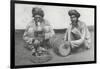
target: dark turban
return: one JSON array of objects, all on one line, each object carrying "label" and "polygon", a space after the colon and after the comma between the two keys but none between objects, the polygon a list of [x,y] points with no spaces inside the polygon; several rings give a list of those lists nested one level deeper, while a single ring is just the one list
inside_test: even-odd
[{"label": "dark turban", "polygon": [[33,18],[35,15],[39,15],[43,17],[44,17],[44,13],[42,9],[37,7],[36,7],[32,9]]},{"label": "dark turban", "polygon": [[78,11],[74,10],[69,10],[68,14],[70,15],[68,16],[74,15],[79,18],[80,17],[80,13]]}]

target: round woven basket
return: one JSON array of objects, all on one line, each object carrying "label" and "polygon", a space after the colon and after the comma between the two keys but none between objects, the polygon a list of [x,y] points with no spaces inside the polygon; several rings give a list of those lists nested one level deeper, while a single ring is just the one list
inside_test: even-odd
[{"label": "round woven basket", "polygon": [[52,60],[52,56],[47,50],[47,53],[43,55],[39,56],[34,56],[33,54],[30,58],[30,60],[31,62],[39,64],[40,63],[44,63],[49,61]]}]

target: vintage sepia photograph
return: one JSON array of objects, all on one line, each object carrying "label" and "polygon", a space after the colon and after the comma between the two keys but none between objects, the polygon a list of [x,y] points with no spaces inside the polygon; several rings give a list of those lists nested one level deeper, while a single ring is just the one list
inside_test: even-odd
[{"label": "vintage sepia photograph", "polygon": [[96,6],[82,5],[61,4],[51,3],[33,2],[17,1],[13,1],[11,7],[12,14],[11,19],[11,39],[12,37],[11,46],[11,52],[12,62],[14,65],[14,67],[30,67],[28,66],[34,67],[50,65],[51,63],[51,66],[63,64],[66,65],[78,63],[78,64],[85,63],[95,63],[96,61],[96,37],[96,28],[95,30],[96,24],[96,19],[95,21],[96,15]]}]

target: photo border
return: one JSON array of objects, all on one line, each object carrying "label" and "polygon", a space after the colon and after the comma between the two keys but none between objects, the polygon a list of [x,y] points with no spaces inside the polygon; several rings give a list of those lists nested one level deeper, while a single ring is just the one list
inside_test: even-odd
[{"label": "photo border", "polygon": [[[27,68],[36,67],[40,67],[55,66],[69,65],[73,65],[86,64],[96,63],[97,61],[96,53],[97,55],[96,50],[97,52],[96,46],[97,48],[96,41],[96,37],[97,39],[96,34],[97,30],[96,29],[96,24],[97,20],[96,22],[97,17],[96,19],[97,15],[96,17],[97,9],[96,5],[89,5],[75,4],[59,3],[45,2],[38,2],[34,1],[36,2],[32,1],[21,1],[11,0],[10,3],[10,16],[11,14],[10,19],[10,55],[11,53],[10,58],[10,67],[13,68]],[[57,6],[61,6],[74,7],[89,8],[94,8],[94,47],[95,45],[94,50],[94,61],[90,61],[76,62],[62,63],[54,63],[50,64],[52,63],[48,64],[42,64],[38,65],[40,64],[36,65],[20,65],[16,66],[15,63],[15,4],[18,4],[16,3],[21,4],[31,4],[42,5]]]}]

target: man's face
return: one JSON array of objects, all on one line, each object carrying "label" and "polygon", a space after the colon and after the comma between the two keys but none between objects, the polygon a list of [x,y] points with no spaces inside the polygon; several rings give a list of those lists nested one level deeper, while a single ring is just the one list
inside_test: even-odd
[{"label": "man's face", "polygon": [[40,22],[42,19],[43,18],[39,15],[35,15],[34,18],[35,22]]},{"label": "man's face", "polygon": [[75,15],[71,15],[70,18],[72,23],[76,23],[78,20],[78,19]]}]

